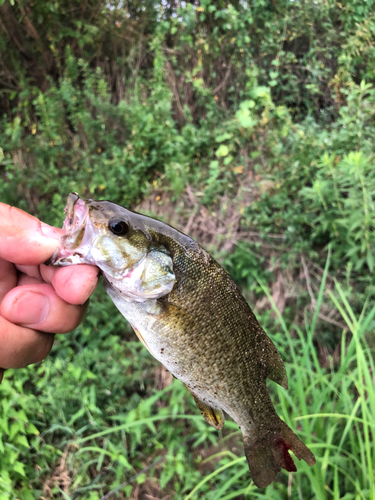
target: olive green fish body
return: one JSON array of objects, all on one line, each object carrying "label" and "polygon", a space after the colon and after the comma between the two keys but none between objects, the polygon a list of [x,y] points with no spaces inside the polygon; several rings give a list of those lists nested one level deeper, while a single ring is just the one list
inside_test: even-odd
[{"label": "olive green fish body", "polygon": [[[254,482],[260,487],[266,486],[275,479],[277,472],[283,467],[290,471],[297,470],[288,452],[289,449],[312,465],[316,460],[310,451],[277,415],[270,399],[266,384],[267,377],[287,388],[286,371],[279,353],[260,325],[231,277],[209,254],[192,239],[164,223],[129,211],[109,202],[86,202],[88,208],[70,196],[67,219],[78,218],[79,228],[83,217],[86,222],[85,236],[80,235],[79,247],[63,241],[63,248],[54,256],[54,262],[61,265],[76,263],[72,255],[81,252],[82,262],[98,264],[103,271],[106,289],[116,306],[133,327],[138,336],[153,356],[189,389],[206,420],[217,428],[221,428],[224,421],[223,411],[230,415],[240,427],[244,437],[245,450]],[[79,232],[70,219],[66,226],[68,233]],[[121,235],[121,220],[125,226],[126,234]],[[108,226],[118,238],[108,233]]]}]

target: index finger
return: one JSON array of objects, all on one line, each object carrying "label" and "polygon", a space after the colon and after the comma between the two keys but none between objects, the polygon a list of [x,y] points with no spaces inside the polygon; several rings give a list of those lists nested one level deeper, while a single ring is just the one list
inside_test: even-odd
[{"label": "index finger", "polygon": [[21,210],[0,202],[0,258],[16,264],[25,265],[35,265],[43,263],[51,256],[58,245],[58,240],[64,233],[63,229],[58,229],[41,222],[40,220]]}]

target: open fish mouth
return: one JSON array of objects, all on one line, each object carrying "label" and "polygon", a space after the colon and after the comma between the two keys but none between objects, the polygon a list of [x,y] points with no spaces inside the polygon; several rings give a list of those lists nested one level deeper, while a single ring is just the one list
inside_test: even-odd
[{"label": "open fish mouth", "polygon": [[85,259],[79,248],[84,238],[89,212],[88,207],[85,201],[79,197],[77,193],[70,193],[65,210],[66,216],[63,225],[63,229],[67,232],[60,240],[60,245],[56,250],[52,257],[45,263],[46,265],[65,266],[73,264],[78,264],[85,263]]},{"label": "open fish mouth", "polygon": [[88,214],[88,208],[86,202],[79,197],[77,193],[70,193],[65,210],[66,214],[65,221],[64,219],[63,227],[67,232],[71,234],[81,227],[85,225]]}]

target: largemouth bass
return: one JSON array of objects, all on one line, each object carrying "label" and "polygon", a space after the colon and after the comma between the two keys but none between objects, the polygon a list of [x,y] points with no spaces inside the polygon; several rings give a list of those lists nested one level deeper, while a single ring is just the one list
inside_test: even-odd
[{"label": "largemouth bass", "polygon": [[90,264],[98,266],[102,271],[105,289],[119,310],[128,321],[141,341],[151,354],[188,388],[205,420],[217,429],[221,429],[224,423],[224,412],[230,415],[242,430],[245,451],[253,481],[259,487],[265,487],[273,481],[280,470],[297,471],[289,450],[312,466],[315,462],[314,455],[278,416],[271,401],[266,384],[267,377],[287,389],[287,374],[279,353],[262,328],[232,278],[201,246],[188,236],[162,222],[129,210],[108,201],[83,200],[73,192],[68,199],[64,227],[66,232],[50,262],[55,265]]}]

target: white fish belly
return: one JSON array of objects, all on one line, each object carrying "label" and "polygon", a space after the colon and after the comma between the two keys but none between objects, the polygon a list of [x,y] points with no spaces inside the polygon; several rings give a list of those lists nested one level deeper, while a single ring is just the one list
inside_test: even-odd
[{"label": "white fish belly", "polygon": [[[223,409],[229,413],[232,413],[226,403],[228,400],[227,388],[221,377],[211,380],[207,387],[202,387],[196,380],[194,376],[194,368],[196,369],[202,361],[193,351],[186,346],[180,346],[177,338],[173,334],[164,335],[158,326],[158,304],[156,300],[153,300],[141,303],[127,300],[108,286],[106,286],[107,292],[122,315],[127,319],[134,329],[137,329],[145,344],[150,353],[170,371],[173,375],[184,383],[195,395],[208,404],[214,407]],[[213,374],[211,371],[211,378]]]}]

